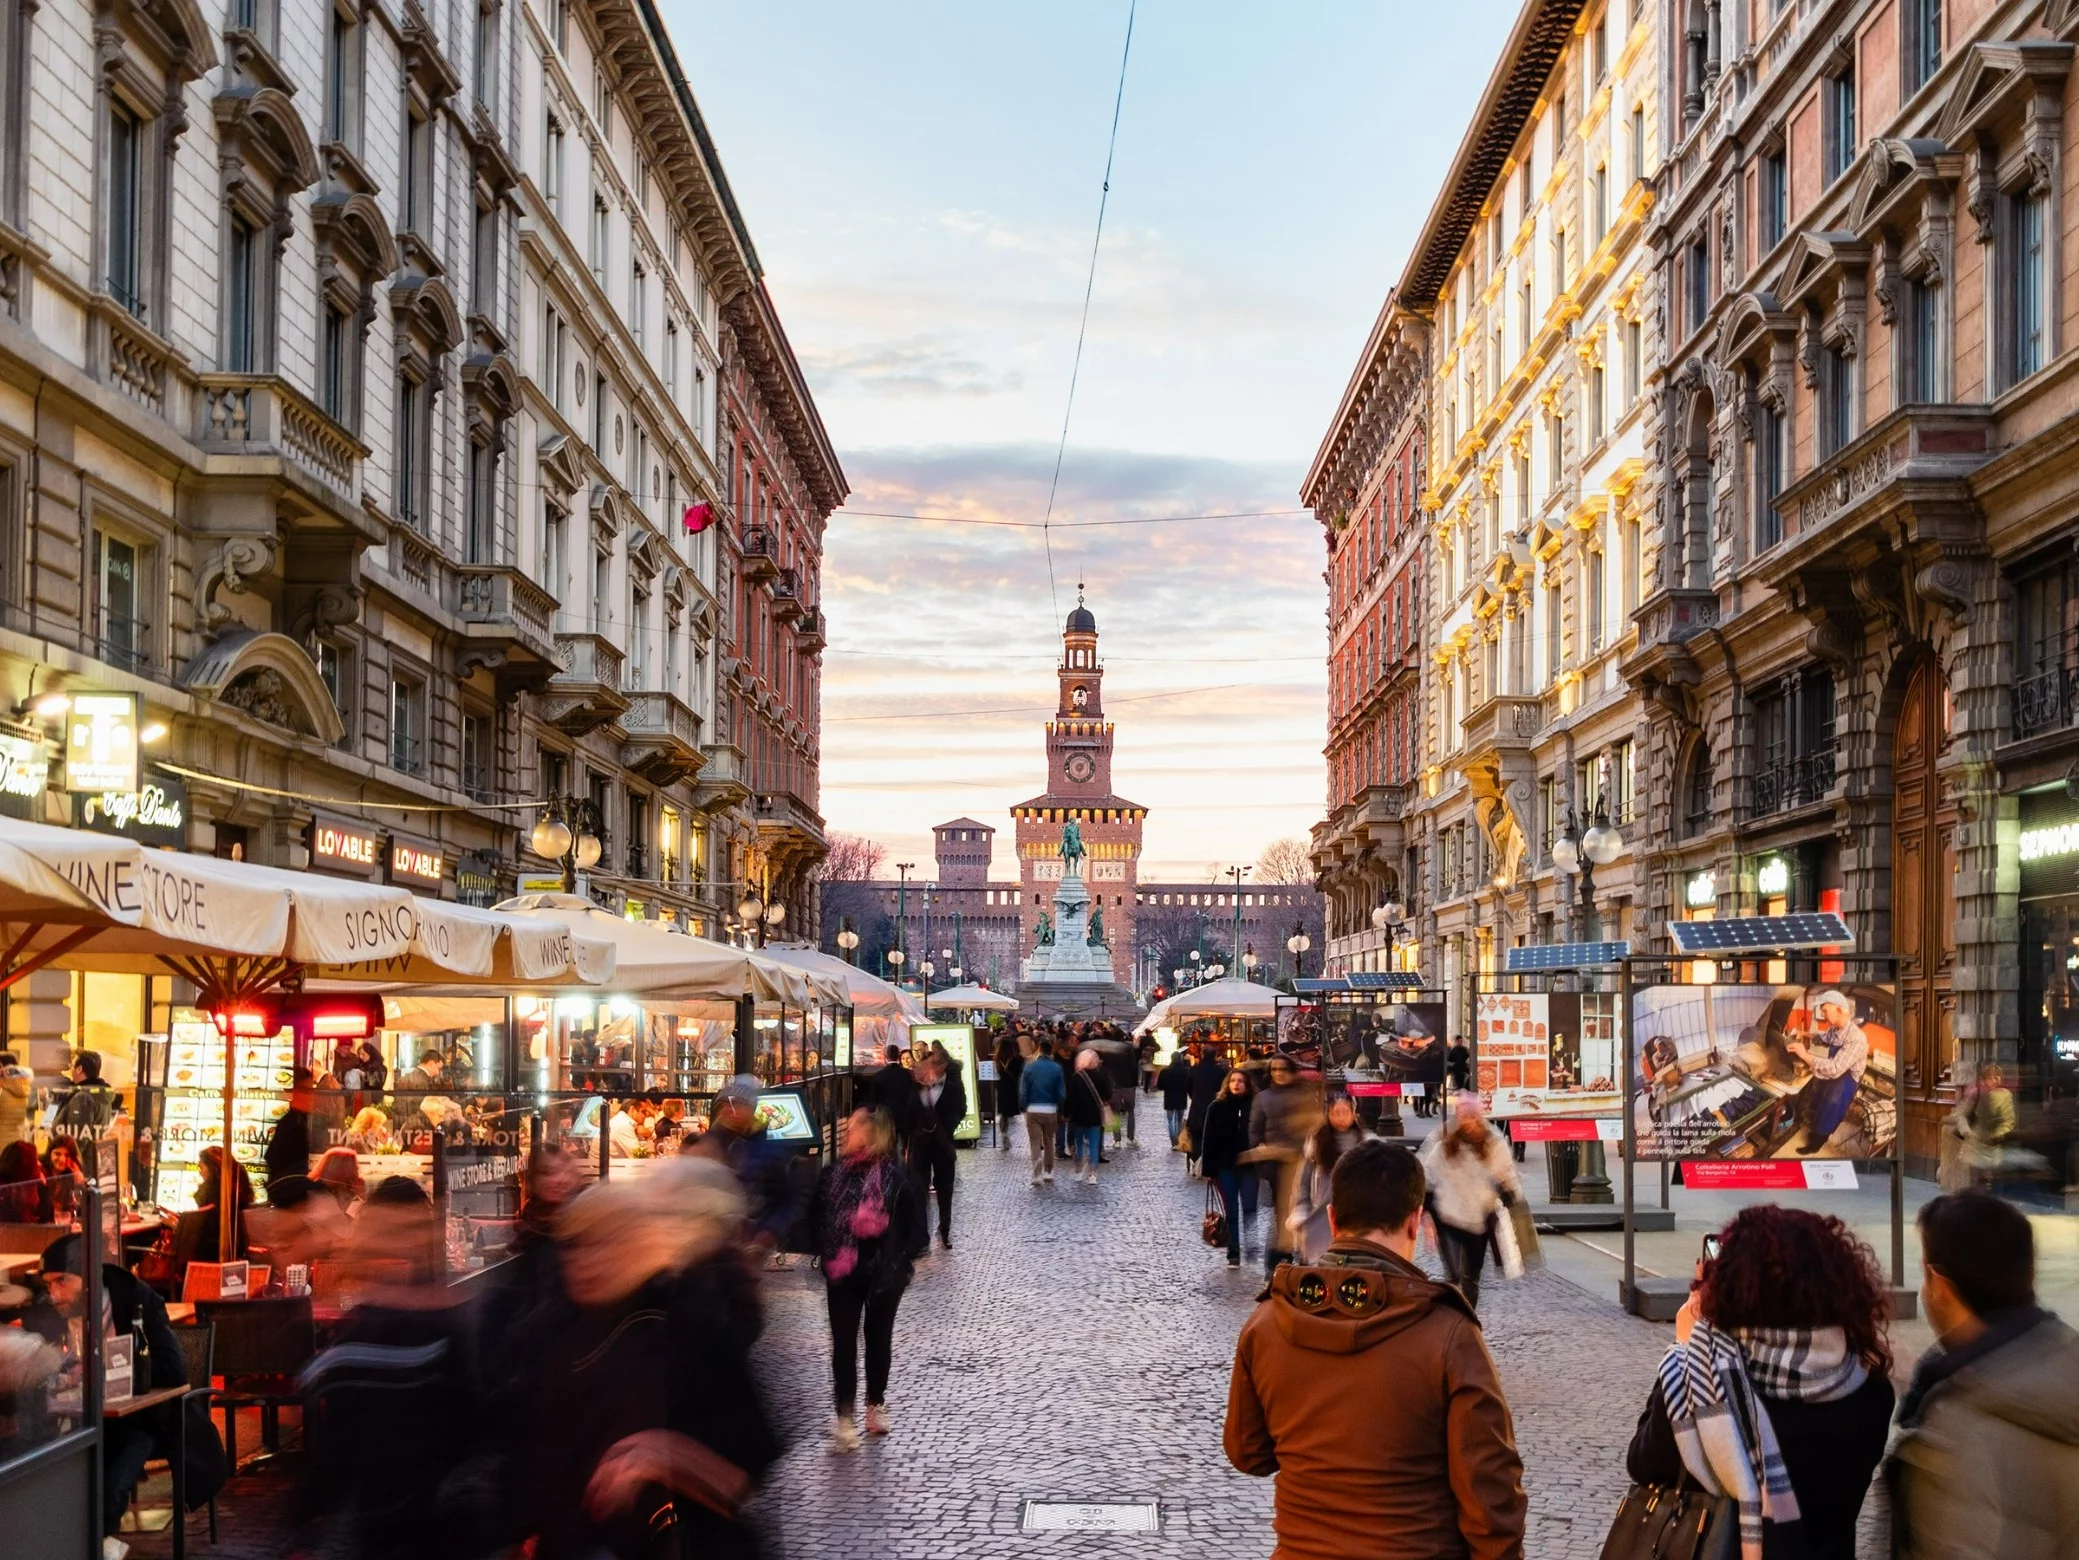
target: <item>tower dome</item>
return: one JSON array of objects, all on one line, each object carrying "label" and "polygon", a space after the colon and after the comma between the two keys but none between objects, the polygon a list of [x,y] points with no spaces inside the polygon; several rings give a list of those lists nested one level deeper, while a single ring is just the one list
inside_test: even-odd
[{"label": "tower dome", "polygon": [[1097,633],[1097,627],[1094,616],[1084,604],[1083,590],[1079,583],[1077,605],[1068,616],[1065,631],[1071,633]]}]

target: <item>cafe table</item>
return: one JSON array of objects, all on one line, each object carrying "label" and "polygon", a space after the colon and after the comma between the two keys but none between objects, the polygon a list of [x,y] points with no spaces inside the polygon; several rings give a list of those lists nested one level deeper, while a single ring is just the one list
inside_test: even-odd
[{"label": "cafe table", "polygon": [[[185,1470],[186,1440],[186,1413],[183,1407],[172,1416],[175,1427],[172,1456],[169,1460],[172,1484],[172,1560],[185,1560],[186,1475]],[[103,1408],[104,1421],[120,1420],[171,1403],[180,1403],[194,1388],[179,1384],[105,1402]]]}]

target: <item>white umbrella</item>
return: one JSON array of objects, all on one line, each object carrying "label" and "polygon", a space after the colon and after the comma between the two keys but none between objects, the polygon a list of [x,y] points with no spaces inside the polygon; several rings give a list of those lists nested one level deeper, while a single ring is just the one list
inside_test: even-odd
[{"label": "white umbrella", "polygon": [[612,943],[616,951],[615,971],[610,983],[613,991],[656,1003],[711,1000],[728,1001],[746,993],[760,999],[802,1008],[815,1004],[846,1006],[849,996],[839,981],[780,963],[747,950],[613,916],[577,895],[529,894],[504,901],[495,908],[518,917],[561,924]]},{"label": "white umbrella", "polygon": [[1146,1033],[1160,1027],[1194,1019],[1221,1017],[1274,1019],[1279,993],[1273,988],[1233,978],[1225,978],[1188,989],[1156,1005],[1137,1026],[1136,1033]]},{"label": "white umbrella", "polygon": [[966,984],[931,993],[926,1000],[926,1005],[933,1008],[946,1008],[1003,1012],[1016,1012],[1020,1005],[1016,1000],[1004,994],[973,984]]},{"label": "white umbrella", "polygon": [[910,994],[858,967],[803,945],[787,945],[759,950],[763,957],[806,971],[821,974],[844,983],[855,1016],[893,1017],[923,1017],[923,1010]]}]

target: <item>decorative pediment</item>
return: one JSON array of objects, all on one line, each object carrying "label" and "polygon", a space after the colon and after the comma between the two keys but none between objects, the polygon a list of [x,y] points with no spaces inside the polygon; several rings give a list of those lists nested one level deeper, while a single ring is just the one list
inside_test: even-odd
[{"label": "decorative pediment", "polygon": [[1931,193],[1946,194],[1946,190],[1963,174],[1965,158],[1941,140],[1930,138],[1875,140],[1866,154],[1851,203],[1851,227],[1866,237],[1879,225],[1917,220],[1919,203]]},{"label": "decorative pediment", "polygon": [[453,349],[464,340],[464,322],[451,292],[442,279],[413,274],[392,288],[391,303],[395,317],[423,337],[430,351],[436,355]]},{"label": "decorative pediment", "polygon": [[404,0],[401,33],[406,78],[411,90],[429,107],[457,94],[463,85],[461,75],[442,53],[437,32],[415,0]]},{"label": "decorative pediment", "polygon": [[576,494],[585,482],[583,458],[576,440],[559,431],[541,440],[537,452],[544,481],[550,490],[567,501]]},{"label": "decorative pediment", "polygon": [[1939,138],[1950,146],[1966,146],[1982,135],[1998,136],[2021,121],[2047,114],[2053,123],[2059,114],[2062,89],[2071,64],[2073,44],[2042,39],[1977,42],[1969,46],[1966,63],[1935,130]]},{"label": "decorative pediment", "polygon": [[262,175],[278,199],[316,183],[321,171],[315,147],[288,95],[276,87],[247,84],[230,88],[213,99],[212,108],[226,153]]},{"label": "decorative pediment", "polygon": [[590,488],[589,505],[596,543],[609,548],[622,531],[634,527],[635,519],[632,507],[623,493],[616,485],[608,482],[594,482]]},{"label": "decorative pediment", "polygon": [[1783,274],[1774,290],[1788,308],[1823,305],[1848,282],[1859,280],[1870,259],[1870,246],[1853,233],[1841,231],[1803,232],[1795,238]]},{"label": "decorative pediment", "polygon": [[665,566],[668,554],[654,532],[639,527],[631,533],[627,551],[627,558],[631,568],[643,575],[653,577]]},{"label": "decorative pediment", "polygon": [[461,372],[464,387],[473,404],[491,422],[500,423],[517,413],[522,399],[520,372],[511,355],[505,352],[487,353],[478,352],[465,359]]},{"label": "decorative pediment", "polygon": [[371,195],[342,193],[326,194],[310,203],[313,228],[321,251],[329,249],[333,256],[347,260],[363,279],[364,285],[390,276],[402,265],[400,251],[379,203]]},{"label": "decorative pediment", "polygon": [[316,667],[300,645],[284,634],[241,630],[217,638],[187,663],[178,679],[190,692],[235,707],[262,723],[335,745],[344,734],[344,727]]},{"label": "decorative pediment", "polygon": [[107,0],[96,8],[120,29],[135,32],[149,49],[161,56],[170,74],[178,81],[198,80],[219,63],[211,26],[196,0]]}]

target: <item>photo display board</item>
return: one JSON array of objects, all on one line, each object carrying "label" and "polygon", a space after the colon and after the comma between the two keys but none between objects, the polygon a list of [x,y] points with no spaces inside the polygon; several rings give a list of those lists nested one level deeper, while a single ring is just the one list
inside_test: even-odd
[{"label": "photo display board", "polygon": [[942,1043],[961,1069],[966,1099],[966,1112],[953,1134],[957,1142],[978,1142],[980,1137],[979,1080],[973,1027],[965,1024],[913,1024],[909,1031],[911,1049],[915,1052],[927,1051],[935,1040]]},{"label": "photo display board", "polygon": [[1675,985],[1639,988],[1634,994],[1637,1158],[1644,1160],[1878,1160],[1893,1155],[1897,1128],[1897,997],[1894,985],[1839,983],[1830,985]]},{"label": "photo display board", "polygon": [[1492,1118],[1506,1120],[1622,1116],[1620,997],[1615,993],[1482,993],[1475,1002],[1475,1083],[1483,1111]]},{"label": "photo display board", "polygon": [[1340,1072],[1348,1082],[1375,1081],[1402,1086],[1402,1092],[1441,1092],[1445,1077],[1448,1045],[1445,1003],[1356,1000],[1281,1005],[1278,1014],[1278,1048],[1303,1068]]},{"label": "photo display board", "polygon": [[[176,1214],[195,1207],[200,1149],[223,1139],[224,1039],[205,1015],[179,1008],[170,1027],[166,1089],[158,1154],[157,1205]],[[236,1057],[233,1154],[259,1184],[262,1180],[265,1149],[275,1121],[285,1112],[294,1066],[294,1034],[286,1029],[269,1038],[239,1037],[234,1043]]]}]

